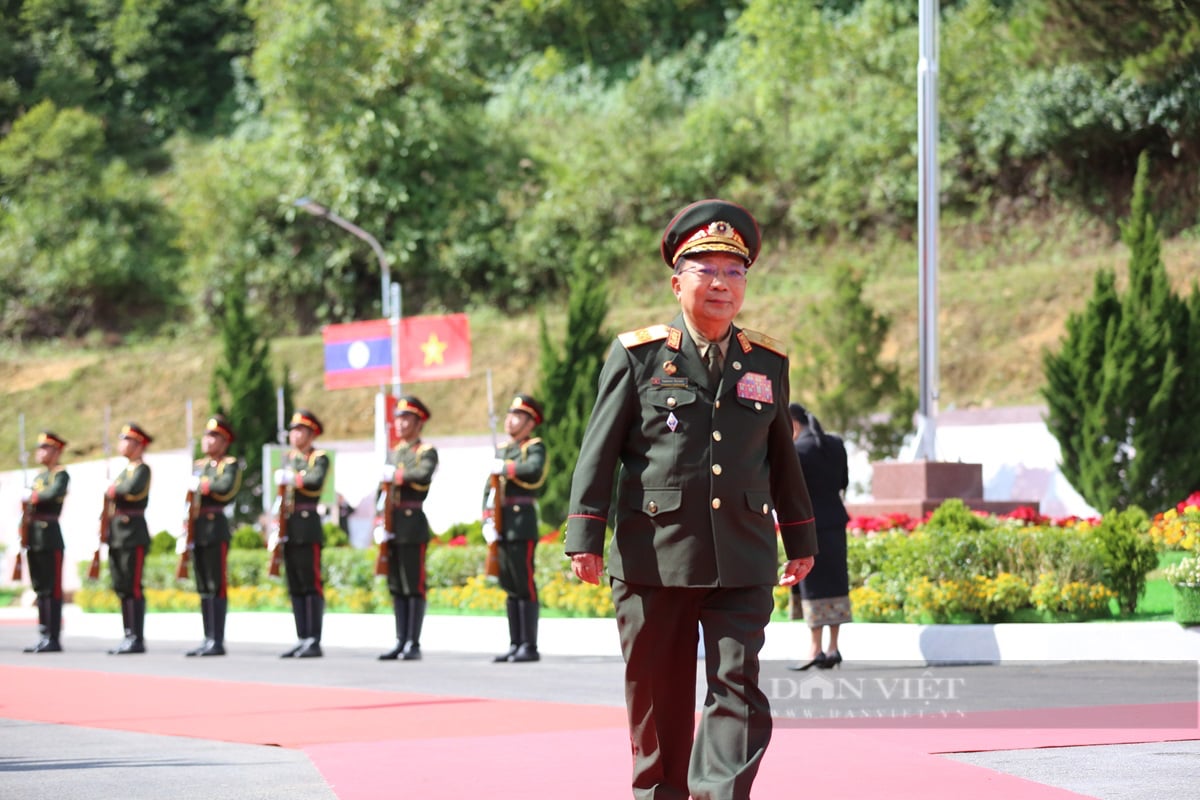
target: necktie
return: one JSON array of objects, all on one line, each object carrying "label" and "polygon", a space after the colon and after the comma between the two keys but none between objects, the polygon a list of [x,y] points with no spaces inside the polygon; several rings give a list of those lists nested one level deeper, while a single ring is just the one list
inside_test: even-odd
[{"label": "necktie", "polygon": [[714,343],[710,343],[707,348],[705,356],[705,360],[710,384],[714,389],[719,385],[721,378],[722,368],[720,356],[720,348]]}]

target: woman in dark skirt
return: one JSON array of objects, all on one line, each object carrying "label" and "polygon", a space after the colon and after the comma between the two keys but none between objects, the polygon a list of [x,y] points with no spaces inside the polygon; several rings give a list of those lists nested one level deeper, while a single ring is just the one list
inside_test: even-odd
[{"label": "woman in dark skirt", "polygon": [[[837,666],[843,660],[838,648],[839,625],[851,621],[847,564],[846,528],[849,518],[842,500],[842,492],[848,487],[848,464],[844,442],[838,437],[824,432],[817,419],[798,403],[790,404],[795,444],[813,506],[818,538],[818,555],[814,568],[798,585],[803,617],[811,631],[811,647],[808,661],[792,666],[796,670],[806,670],[812,667],[827,669]],[[829,627],[829,649],[823,649],[823,631]]]}]

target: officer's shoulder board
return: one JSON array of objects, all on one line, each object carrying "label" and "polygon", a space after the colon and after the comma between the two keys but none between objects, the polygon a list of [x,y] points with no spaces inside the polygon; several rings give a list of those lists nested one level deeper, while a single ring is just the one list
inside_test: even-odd
[{"label": "officer's shoulder board", "polygon": [[785,357],[787,356],[786,346],[780,341],[770,336],[760,332],[748,329],[743,329],[739,334],[751,343]]},{"label": "officer's shoulder board", "polygon": [[313,449],[308,458],[308,463],[311,464],[315,463],[318,459],[328,456],[324,450],[317,449]]},{"label": "officer's shoulder board", "polygon": [[220,463],[223,465],[227,465],[236,464],[238,460],[235,456],[227,455],[223,457]]},{"label": "officer's shoulder board", "polygon": [[421,441],[415,449],[415,451],[418,455],[434,449],[434,447],[432,444]]},{"label": "officer's shoulder board", "polygon": [[670,327],[664,323],[618,334],[618,341],[627,349],[649,343],[666,339],[670,331]]}]

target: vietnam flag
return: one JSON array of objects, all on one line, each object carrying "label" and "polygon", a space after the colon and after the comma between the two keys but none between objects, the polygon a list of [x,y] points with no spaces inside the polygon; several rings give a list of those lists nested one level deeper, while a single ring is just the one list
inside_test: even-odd
[{"label": "vietnam flag", "polygon": [[418,382],[467,377],[470,373],[471,351],[469,320],[465,314],[409,317],[400,319],[400,375],[403,382]]},{"label": "vietnam flag", "polygon": [[[398,325],[400,381],[415,382],[465,377],[469,374],[471,350],[468,317],[464,314],[402,318]],[[322,331],[325,354],[325,389],[333,389],[384,385],[392,382],[392,323],[387,318],[346,324],[326,326]]]}]

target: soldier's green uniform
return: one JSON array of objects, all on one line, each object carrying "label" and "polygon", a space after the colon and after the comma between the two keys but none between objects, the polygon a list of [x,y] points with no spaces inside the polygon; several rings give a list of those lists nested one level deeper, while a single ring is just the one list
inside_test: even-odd
[{"label": "soldier's green uniform", "polygon": [[[522,662],[539,660],[537,645],[539,604],[534,575],[534,562],[536,546],[539,537],[537,501],[546,478],[546,447],[540,438],[530,436],[519,441],[510,439],[496,448],[494,474],[498,474],[503,484],[502,526],[497,529],[498,543],[499,583],[506,593],[506,610],[510,634],[509,651],[497,657],[496,661]],[[535,427],[543,421],[542,405],[528,395],[517,394],[507,412],[528,415]],[[489,492],[485,488],[485,503]]]},{"label": "soldier's green uniform", "polygon": [[[737,800],[747,798],[771,732],[770,704],[758,685],[759,655],[773,608],[772,587],[778,579],[777,528],[789,560],[815,554],[815,531],[804,479],[792,444],[788,400],[788,359],[774,339],[729,325],[724,339],[705,342],[705,353],[724,346],[723,368],[709,369],[682,313],[671,323],[622,334],[609,352],[573,478],[565,550],[569,554],[602,554],[608,520],[615,523],[608,564],[626,668],[626,697],[634,759],[633,788],[635,798]],[[674,267],[680,241],[695,242],[697,253],[735,253],[751,264],[758,248],[757,225],[745,210],[722,201],[710,201],[672,221],[663,256]],[[697,627],[703,630],[708,691],[699,725],[694,728]],[[705,302],[726,294],[695,289],[710,285],[727,262],[716,259],[688,267],[712,269],[707,285],[693,274],[688,285],[672,283],[684,304],[682,288]],[[744,272],[721,273],[725,281],[744,280]]]},{"label": "soldier's green uniform", "polygon": [[[193,480],[198,499],[198,513],[195,521],[192,554],[194,578],[200,600],[205,640],[201,646],[187,652],[187,656],[216,656],[225,654],[223,645],[228,599],[227,559],[231,534],[225,507],[235,499],[241,485],[241,467],[237,458],[227,455],[216,457],[205,457],[193,463]],[[206,422],[205,437],[217,437],[225,442],[220,452],[233,441],[234,435],[228,420],[218,413]]]},{"label": "soldier's green uniform", "polygon": [[54,463],[36,476],[30,490],[30,517],[28,529],[27,560],[32,587],[37,596],[40,639],[38,643],[25,649],[25,652],[61,652],[60,638],[63,601],[62,569],[63,565],[64,543],[59,520],[69,484],[69,476],[65,468],[57,463],[57,455],[67,443],[53,432],[45,431],[38,436],[38,447],[51,449]]},{"label": "soldier's green uniform", "polygon": [[113,654],[144,653],[144,626],[146,603],[142,585],[145,559],[150,543],[150,536],[144,514],[148,504],[151,481],[151,468],[141,460],[142,451],[154,440],[135,423],[128,423],[122,428],[119,447],[133,447],[126,465],[109,488],[108,495],[113,503],[113,514],[108,531],[109,565],[113,590],[121,600],[125,637],[117,647],[109,652]]},{"label": "soldier's green uniform", "polygon": [[[286,520],[286,537],[284,545],[284,564],[299,642],[295,647],[284,653],[283,657],[318,657],[322,655],[320,647],[325,601],[321,576],[324,533],[318,505],[329,470],[329,458],[324,451],[310,447],[304,450],[293,448],[284,456],[282,472],[291,495],[290,512]],[[301,427],[311,431],[313,439],[322,433],[323,427],[313,412],[301,409],[295,412],[289,425],[289,432]]]},{"label": "soldier's green uniform", "polygon": [[[389,470],[394,470],[390,482],[392,513],[387,525],[388,540],[387,577],[389,591],[392,597],[396,635],[396,646],[378,657],[382,660],[416,660],[420,658],[420,637],[426,605],[426,549],[431,537],[431,529],[423,508],[438,461],[438,453],[435,447],[419,439],[419,428],[415,441],[401,441],[387,454],[386,465]],[[428,409],[417,397],[409,395],[398,399],[394,414],[398,418],[402,415],[412,415],[421,426],[430,416]],[[384,499],[381,494],[379,502],[383,508]]]}]

